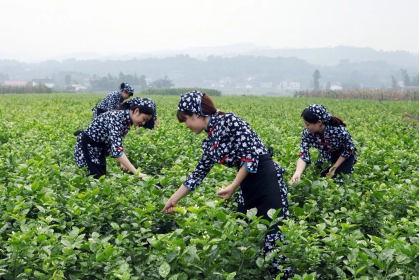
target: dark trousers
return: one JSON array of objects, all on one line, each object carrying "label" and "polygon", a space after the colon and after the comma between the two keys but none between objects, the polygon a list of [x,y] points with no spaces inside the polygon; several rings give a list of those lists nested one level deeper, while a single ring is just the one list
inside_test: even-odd
[{"label": "dark trousers", "polygon": [[[354,163],[354,156],[351,156],[345,160],[336,170],[334,175],[332,178],[336,180],[341,184],[343,184],[343,178],[342,174],[351,174]],[[339,157],[341,153],[341,151],[335,151],[337,152],[333,152],[331,159],[332,165],[329,165],[326,169],[322,169],[322,162],[318,162],[314,165],[321,169],[320,173],[322,177],[326,177],[329,172],[330,168],[335,164]]]}]

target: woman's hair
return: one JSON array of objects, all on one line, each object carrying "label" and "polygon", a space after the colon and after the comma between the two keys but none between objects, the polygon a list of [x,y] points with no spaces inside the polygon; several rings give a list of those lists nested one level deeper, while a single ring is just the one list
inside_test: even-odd
[{"label": "woman's hair", "polygon": [[152,115],[153,117],[154,112],[153,108],[145,106],[134,106],[130,107],[131,104],[129,102],[125,102],[121,104],[117,110],[124,110],[129,109],[129,110],[134,112],[137,107],[139,109],[139,113],[143,113],[147,115]]},{"label": "woman's hair", "polygon": [[[218,110],[216,108],[212,100],[209,96],[205,94],[202,98],[201,103],[201,108],[203,113],[207,115],[212,115],[216,113],[218,114],[216,115],[222,115],[226,113]],[[194,112],[188,111],[179,111],[178,109],[177,113],[177,117],[179,122],[181,123],[186,121],[186,116],[192,116]]]},{"label": "woman's hair", "polygon": [[[310,123],[317,123],[320,119],[307,108],[302,112],[301,117],[306,121]],[[331,118],[327,125],[329,125],[337,127],[341,125],[343,126],[347,126],[346,125],[343,121],[343,120],[336,116],[331,116]]]}]

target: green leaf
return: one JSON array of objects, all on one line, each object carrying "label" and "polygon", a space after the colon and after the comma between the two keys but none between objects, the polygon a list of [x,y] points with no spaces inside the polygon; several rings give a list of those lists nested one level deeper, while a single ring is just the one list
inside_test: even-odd
[{"label": "green leaf", "polygon": [[180,274],[176,274],[171,276],[167,279],[170,280],[177,280],[179,275]]},{"label": "green leaf", "polygon": [[345,273],[341,268],[337,267],[335,269],[337,273],[342,279],[346,279],[347,278]]},{"label": "green leaf", "polygon": [[249,219],[251,219],[256,216],[258,210],[256,209],[258,208],[251,208],[253,209],[249,209],[246,214]]},{"label": "green leaf", "polygon": [[171,251],[169,251],[166,256],[166,260],[169,264],[172,261],[179,255],[177,251],[175,250]]},{"label": "green leaf", "polygon": [[120,230],[120,226],[116,223],[115,222],[111,222],[110,224],[115,230],[119,231]]},{"label": "green leaf", "polygon": [[170,271],[170,265],[166,262],[164,262],[159,268],[159,274],[164,278],[165,278],[169,275]]},{"label": "green leaf", "polygon": [[226,278],[226,280],[230,280],[234,279],[235,275],[236,277],[236,272],[231,272],[233,273],[229,273]]},{"label": "green leaf", "polygon": [[256,263],[259,268],[262,268],[264,265],[264,259],[260,257],[258,259],[257,257]]}]

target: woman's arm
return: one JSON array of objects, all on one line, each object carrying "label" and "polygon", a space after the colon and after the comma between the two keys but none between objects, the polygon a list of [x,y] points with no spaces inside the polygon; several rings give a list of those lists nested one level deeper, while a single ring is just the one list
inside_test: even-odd
[{"label": "woman's arm", "polygon": [[245,164],[243,164],[239,170],[234,180],[230,185],[223,189],[218,191],[217,194],[222,198],[229,199],[235,191],[237,187],[238,187],[248,174],[248,173],[245,167]]},{"label": "woman's arm", "polygon": [[[138,173],[137,172],[137,169],[133,166],[125,154],[124,152],[121,156],[116,158],[119,162],[134,174]],[[140,179],[146,176],[146,174],[140,173],[139,172],[138,178]]]},{"label": "woman's arm", "polygon": [[182,184],[178,190],[170,197],[163,208],[161,212],[168,213],[175,213],[174,207],[176,207],[179,200],[180,200],[190,192],[190,191],[187,187]]},{"label": "woman's arm", "polygon": [[302,174],[305,168],[307,163],[300,158],[299,158],[297,162],[296,170],[289,183],[292,184],[298,181],[300,181],[301,177]]}]

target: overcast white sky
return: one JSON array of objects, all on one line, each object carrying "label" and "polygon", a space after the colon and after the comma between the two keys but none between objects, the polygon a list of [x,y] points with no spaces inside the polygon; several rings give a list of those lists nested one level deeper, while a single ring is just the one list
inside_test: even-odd
[{"label": "overcast white sky", "polygon": [[345,45],[343,46],[370,47],[380,51],[403,50],[419,53],[419,0],[248,0],[87,0],[0,0],[0,60],[6,54],[21,54],[25,56],[51,56],[81,52],[118,53],[169,50],[203,46],[220,46],[247,42],[262,46],[277,48],[310,48]]}]

